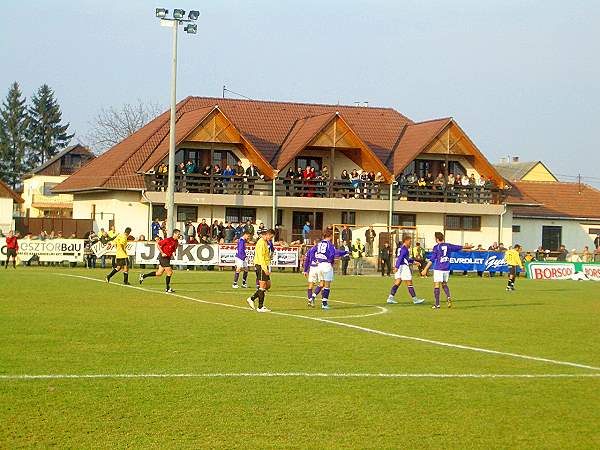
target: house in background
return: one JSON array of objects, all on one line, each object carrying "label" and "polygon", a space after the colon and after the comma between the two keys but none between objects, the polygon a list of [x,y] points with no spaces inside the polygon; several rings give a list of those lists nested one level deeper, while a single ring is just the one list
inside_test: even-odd
[{"label": "house in background", "polygon": [[32,171],[24,177],[22,214],[27,217],[37,218],[38,217],[71,218],[73,210],[73,196],[69,194],[59,194],[53,192],[53,188],[96,157],[87,147],[77,144],[67,147],[43,164]]},{"label": "house in background", "polygon": [[562,243],[569,249],[576,248],[579,252],[585,245],[593,250],[595,237],[600,235],[600,191],[588,185],[582,183],[514,181],[507,200],[513,215],[512,226],[514,243],[519,243],[527,250],[535,250],[541,245],[545,249],[556,251]]},{"label": "house in background", "polygon": [[14,216],[18,214],[20,209],[20,205],[23,203],[23,199],[7,185],[2,181],[0,181],[0,231],[6,233],[13,228],[13,222]]},{"label": "house in background", "polygon": [[494,166],[497,171],[509,182],[518,181],[557,182],[559,181],[553,173],[540,161],[521,162],[519,157],[504,158],[500,163]]}]

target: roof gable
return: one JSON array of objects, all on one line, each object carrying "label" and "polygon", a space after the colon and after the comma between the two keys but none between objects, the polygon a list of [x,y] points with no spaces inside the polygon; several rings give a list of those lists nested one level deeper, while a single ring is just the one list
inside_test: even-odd
[{"label": "roof gable", "polygon": [[24,202],[24,201],[19,194],[18,194],[13,190],[4,182],[0,179],[0,198],[12,198],[13,201],[20,204]]}]

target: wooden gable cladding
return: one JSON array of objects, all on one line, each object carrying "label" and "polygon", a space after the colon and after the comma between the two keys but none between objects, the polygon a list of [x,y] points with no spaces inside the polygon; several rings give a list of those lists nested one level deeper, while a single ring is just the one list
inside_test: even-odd
[{"label": "wooden gable cladding", "polygon": [[366,171],[381,172],[387,181],[391,181],[393,177],[389,170],[383,163],[360,138],[340,115],[336,114],[335,118],[324,127],[309,143],[306,147],[315,148],[322,148],[333,149],[344,154],[358,166]]},{"label": "wooden gable cladding", "polygon": [[486,178],[490,176],[500,188],[504,188],[507,184],[505,180],[485,157],[453,119],[433,140],[421,153],[424,155],[431,154],[441,155],[464,156],[469,157],[473,167],[478,173]]},{"label": "wooden gable cladding", "polygon": [[242,144],[242,139],[240,134],[229,120],[216,108],[186,139],[186,142],[219,143]]},{"label": "wooden gable cladding", "polygon": [[236,145],[239,149],[249,161],[253,162],[260,172],[271,180],[274,176],[274,171],[272,167],[265,159],[262,154],[244,137],[233,123],[218,107],[215,107],[211,113],[187,136],[182,144],[189,143],[228,144]]}]

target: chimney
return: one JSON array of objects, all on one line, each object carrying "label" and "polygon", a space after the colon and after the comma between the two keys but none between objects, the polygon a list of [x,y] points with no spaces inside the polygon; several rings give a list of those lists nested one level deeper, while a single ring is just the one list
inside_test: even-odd
[{"label": "chimney", "polygon": [[518,157],[520,156],[513,156],[512,159],[512,163],[518,163],[520,158]]}]

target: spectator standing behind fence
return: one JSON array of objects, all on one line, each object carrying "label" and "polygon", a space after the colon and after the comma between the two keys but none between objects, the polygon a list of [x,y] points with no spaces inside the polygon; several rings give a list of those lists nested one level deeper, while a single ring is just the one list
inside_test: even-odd
[{"label": "spectator standing behind fence", "polygon": [[391,276],[391,262],[392,250],[388,242],[385,242],[383,247],[379,251],[379,256],[381,268],[381,275],[383,276],[387,274],[387,276]]},{"label": "spectator standing behind fence", "polygon": [[410,254],[412,259],[417,263],[419,263],[419,267],[424,267],[425,263],[425,251],[422,247],[420,243],[421,242],[416,242],[415,246],[412,248]]},{"label": "spectator standing behind fence", "polygon": [[363,263],[363,259],[365,251],[365,247],[361,242],[358,237],[352,247],[352,251],[353,265],[354,275],[362,275]]},{"label": "spectator standing behind fence", "polygon": [[366,251],[366,256],[371,257],[373,256],[373,246],[376,235],[376,233],[372,225],[365,231]]},{"label": "spectator standing behind fence", "polygon": [[87,253],[86,264],[87,268],[96,268],[96,257],[95,253],[90,249],[99,239],[98,235],[93,231],[90,231],[86,241],[86,247]]},{"label": "spectator standing behind fence", "polygon": [[242,237],[244,230],[244,224],[240,222],[235,228],[235,239],[238,239]]},{"label": "spectator standing behind fence", "polygon": [[152,240],[155,240],[159,236],[161,228],[161,226],[158,218],[155,218],[152,223],[151,226],[151,236]]},{"label": "spectator standing behind fence", "polygon": [[593,254],[589,251],[589,247],[587,246],[585,246],[582,251],[581,256],[582,262],[587,263],[588,263],[593,261]]},{"label": "spectator standing behind fence", "polygon": [[305,245],[309,245],[311,243],[310,240],[311,225],[309,221],[307,221],[303,227],[302,232],[302,238],[303,242]]},{"label": "spectator standing behind fence", "polygon": [[594,245],[595,249],[599,249],[600,247],[600,233],[598,233],[594,241]]},{"label": "spectator standing behind fence", "polygon": [[207,223],[206,219],[202,219],[200,224],[198,225],[197,230],[197,234],[200,239],[200,241],[203,236],[207,238],[210,233],[210,228]]},{"label": "spectator standing behind fence", "polygon": [[341,232],[341,236],[340,236],[342,241],[346,241],[348,243],[352,243],[353,239],[352,238],[352,230],[346,225],[344,225],[342,230]]},{"label": "spectator standing behind fence", "polygon": [[338,249],[347,252],[344,256],[341,257],[341,267],[342,275],[347,275],[347,273],[349,262],[351,258],[350,254],[352,250],[350,243],[350,241],[344,240],[343,239],[342,244]]},{"label": "spectator standing behind fence", "polygon": [[233,242],[235,238],[236,231],[233,227],[231,223],[227,223],[224,230],[224,242],[228,244],[233,243]]},{"label": "spectator standing behind fence", "polygon": [[[191,219],[187,219],[184,229],[184,238],[187,244],[188,243],[190,242],[191,238],[195,238],[196,234],[196,229],[194,225],[193,224]],[[153,239],[154,241],[154,236]]]},{"label": "spectator standing behind fence", "polygon": [[567,261],[568,251],[566,248],[567,247],[563,244],[561,244],[559,250],[559,254],[557,257],[557,261],[559,261],[563,262]]},{"label": "spectator standing behind fence", "polygon": [[243,229],[243,232],[248,234],[250,239],[250,240],[254,241],[255,239],[255,230],[250,220],[247,220],[247,221]]}]

